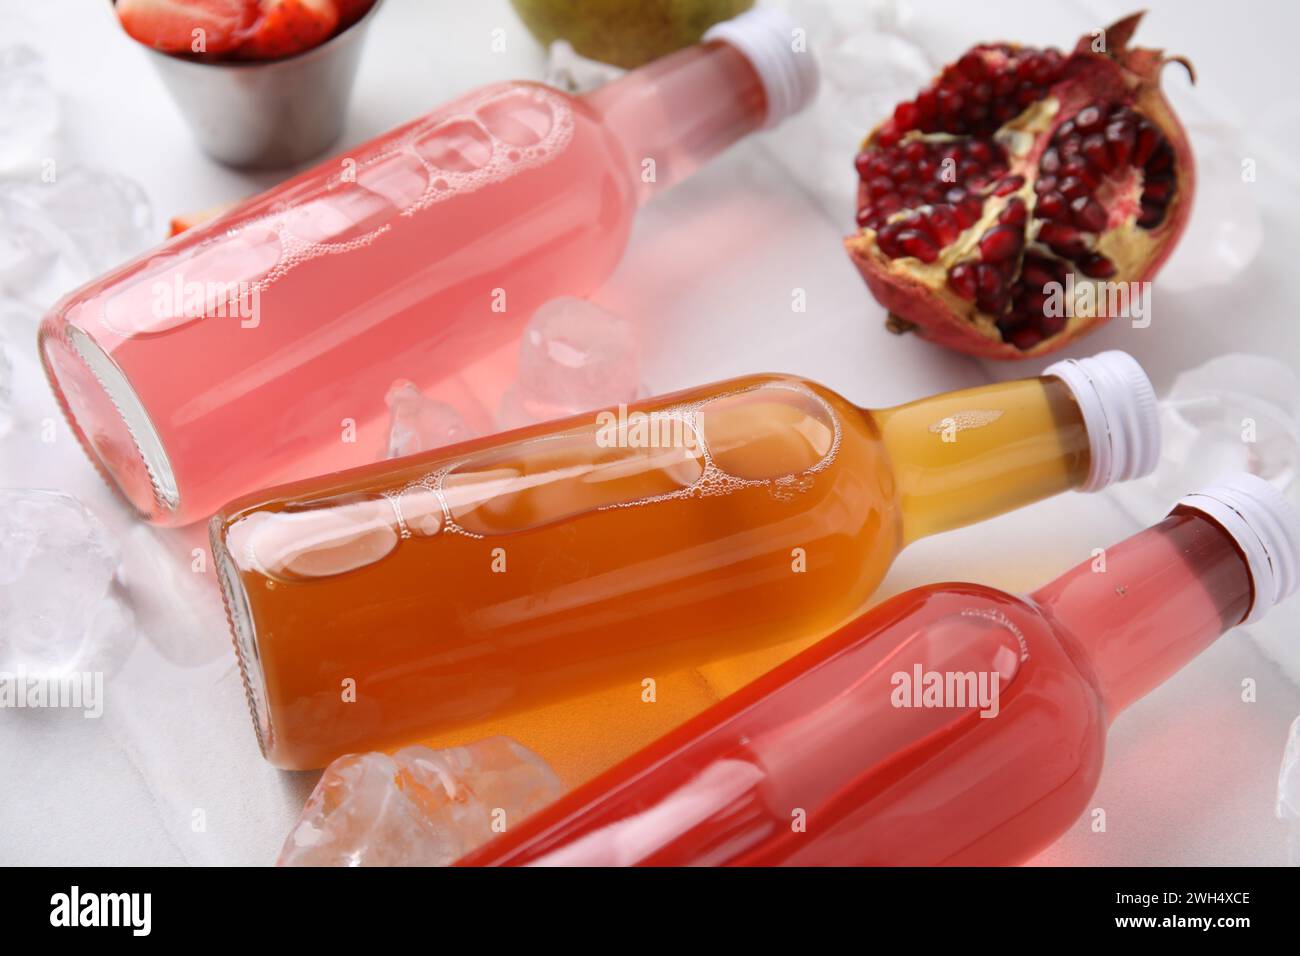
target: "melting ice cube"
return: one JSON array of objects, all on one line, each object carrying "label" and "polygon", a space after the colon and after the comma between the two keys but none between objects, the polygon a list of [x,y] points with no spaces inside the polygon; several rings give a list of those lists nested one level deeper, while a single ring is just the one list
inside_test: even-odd
[{"label": "melting ice cube", "polygon": [[390,412],[389,440],[383,457],[393,458],[417,453],[476,438],[476,433],[466,422],[458,410],[451,405],[427,397],[411,381],[399,380],[391,384],[385,400]]},{"label": "melting ice cube", "polygon": [[104,171],[81,166],[58,167],[52,181],[32,177],[0,183],[0,286],[41,306],[50,305],[60,295],[142,251],[158,238],[152,230],[152,211],[144,192],[132,181]]},{"label": "melting ice cube", "polygon": [[343,756],[329,765],[307,802],[301,818],[285,842],[277,866],[446,866],[559,796],[563,789],[558,777],[536,754],[509,738],[496,736],[461,747],[437,750],[422,746],[405,747],[391,756],[376,752]]},{"label": "melting ice cube", "polygon": [[24,45],[0,47],[0,170],[7,171],[31,165],[40,159],[59,123],[60,108],[57,95],[45,76],[43,60],[38,53]]},{"label": "melting ice cube", "polygon": [[586,300],[573,297],[559,297],[542,305],[530,320],[521,340],[516,383],[505,394],[499,418],[502,428],[511,428],[634,401],[639,393],[639,347],[632,323]]},{"label": "melting ice cube", "polygon": [[118,595],[119,548],[99,519],[72,496],[55,491],[0,489],[0,671],[46,677],[111,668],[121,661],[134,640],[134,616]]}]

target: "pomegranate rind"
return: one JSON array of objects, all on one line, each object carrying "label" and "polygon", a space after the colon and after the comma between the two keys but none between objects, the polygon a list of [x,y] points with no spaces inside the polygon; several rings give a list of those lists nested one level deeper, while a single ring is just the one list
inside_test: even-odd
[{"label": "pomegranate rind", "polygon": [[[1172,253],[1190,217],[1195,187],[1195,164],[1186,132],[1159,86],[1161,70],[1170,61],[1161,51],[1126,46],[1141,18],[1141,13],[1123,19],[1106,31],[1107,52],[1093,52],[1093,35],[1083,36],[1067,60],[1060,79],[1031,110],[1038,108],[1052,118],[1038,129],[1031,149],[1011,163],[1010,172],[1036,176],[1039,160],[1059,127],[1088,104],[1129,105],[1155,125],[1173,150],[1175,191],[1162,222],[1149,230],[1132,223],[1098,234],[1096,249],[1121,266],[1111,282],[1149,282]],[[889,312],[891,331],[912,331],[933,344],[980,357],[1016,360],[1032,358],[1058,350],[1109,321],[1109,316],[1073,316],[1062,329],[1024,350],[1003,339],[993,317],[953,293],[932,269],[909,257],[890,259],[877,248],[874,229],[864,228],[844,240],[846,250],[876,300]],[[861,151],[875,145],[883,128],[893,121],[887,118],[862,142]],[[858,208],[865,206],[865,183],[859,183]]]}]

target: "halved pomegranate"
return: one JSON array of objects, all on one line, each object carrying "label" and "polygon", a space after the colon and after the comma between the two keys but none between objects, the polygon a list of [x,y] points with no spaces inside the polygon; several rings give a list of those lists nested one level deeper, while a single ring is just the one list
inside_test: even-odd
[{"label": "halved pomegranate", "polygon": [[1071,274],[1076,295],[1085,283],[1150,280],[1173,249],[1189,217],[1194,190],[1194,165],[1185,131],[1159,89],[1159,73],[1168,59],[1159,51],[1127,46],[1143,14],[1137,13],[1080,40],[1071,55],[1004,43],[976,45],[871,133],[855,160],[859,175],[858,232],[844,242],[876,299],[888,309],[891,330],[914,331],[937,344],[988,357],[1021,358],[1052,351],[1107,321],[1109,295],[1078,296],[1063,310],[1062,293]]}]

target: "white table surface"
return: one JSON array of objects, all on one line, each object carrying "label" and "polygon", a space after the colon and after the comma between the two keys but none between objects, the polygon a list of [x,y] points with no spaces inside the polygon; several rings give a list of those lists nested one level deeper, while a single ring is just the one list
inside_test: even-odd
[{"label": "white table surface", "polygon": [[[257,753],[225,626],[210,583],[177,558],[194,538],[135,525],[98,480],[66,431],[52,444],[39,443],[22,427],[0,446],[0,486],[61,488],[79,496],[122,538],[140,635],[132,654],[109,680],[104,718],[90,721],[73,712],[0,712],[0,863],[162,864],[265,864],[273,860],[317,775],[277,773]],[[1034,373],[1044,363],[991,366],[891,335],[839,243],[851,210],[831,217],[756,140],[742,145],[643,211],[624,262],[597,299],[655,331],[646,348],[646,385],[659,392],[745,372],[779,370],[809,375],[867,406],[882,406],[941,390]],[[1228,635],[1176,678],[1120,718],[1111,735],[1105,775],[1092,805],[1107,810],[1108,832],[1095,834],[1083,819],[1037,862],[1056,864],[1283,864],[1286,832],[1271,810],[1286,726],[1300,711],[1300,690],[1239,631]],[[1300,367],[1300,338],[1289,292],[1297,251],[1297,103],[1282,70],[1300,26],[1300,7],[1287,3],[1254,4],[1249,15],[1224,16],[1222,3],[1156,2],[1139,36],[1196,61],[1200,86],[1169,76],[1170,96],[1189,119],[1232,127],[1244,156],[1257,158],[1266,247],[1232,283],[1161,294],[1158,320],[1141,332],[1117,324],[1072,347],[1069,356],[1120,346],[1136,354],[1163,390],[1178,372],[1227,351],[1256,351]],[[1,42],[24,41],[44,53],[63,101],[64,124],[55,156],[115,169],[143,185],[159,219],[248,195],[276,180],[223,169],[200,154],[141,51],[119,31],[106,2],[0,0]],[[512,77],[540,77],[544,56],[503,1],[389,0],[372,26],[343,143],[357,143],[475,85]],[[900,557],[879,597],[933,580],[966,579],[1026,590],[1140,526],[1115,497],[1070,495],[912,547]],[[951,58],[973,41],[1003,37],[1068,47],[1077,35],[1128,12],[1115,1],[980,4],[947,0],[908,7],[907,28],[936,63]],[[54,407],[27,356],[20,356],[18,383],[37,409]],[[1273,627],[1296,631],[1295,601],[1275,612]],[[1241,703],[1238,687],[1245,676],[1258,681],[1258,702]],[[807,289],[808,313],[791,315],[790,289]],[[491,53],[492,30],[505,30],[506,52]]]}]

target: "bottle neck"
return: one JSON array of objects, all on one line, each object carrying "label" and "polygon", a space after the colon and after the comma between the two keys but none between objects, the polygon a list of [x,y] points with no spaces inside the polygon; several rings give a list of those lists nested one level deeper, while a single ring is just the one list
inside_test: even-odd
[{"label": "bottle neck", "polygon": [[641,203],[690,175],[696,168],[745,135],[762,127],[766,116],[766,100],[760,78],[745,56],[726,42],[712,42],[693,46],[652,62],[596,90],[584,97],[621,148]]},{"label": "bottle neck", "polygon": [[941,395],[898,407],[869,413],[877,424],[891,464],[903,517],[904,542],[983,520],[1081,485],[1087,477],[1089,466],[1089,439],[1081,412],[1068,387],[1059,379],[1049,377],[1005,382]]},{"label": "bottle neck", "polygon": [[1097,550],[1092,558],[1034,593],[1033,598],[1052,622],[1082,653],[1095,678],[1111,718],[1166,680],[1226,631],[1241,622],[1252,604],[1252,584],[1247,562],[1229,534],[1209,518],[1189,508],[1179,507],[1160,523],[1109,548]]}]

